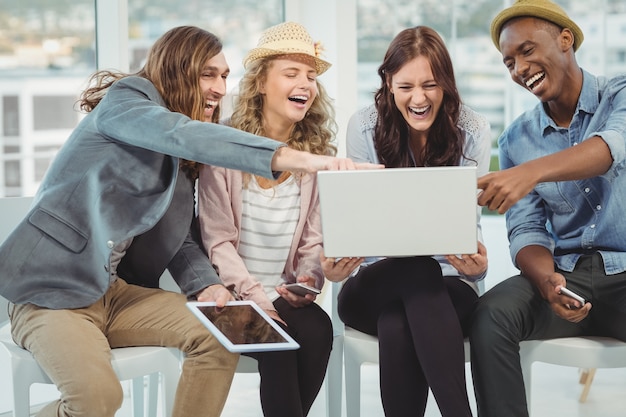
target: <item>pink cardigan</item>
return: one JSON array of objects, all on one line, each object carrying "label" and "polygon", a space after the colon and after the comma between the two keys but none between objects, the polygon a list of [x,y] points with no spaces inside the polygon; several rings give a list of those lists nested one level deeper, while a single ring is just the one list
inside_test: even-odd
[{"label": "pink cardigan", "polygon": [[[274,310],[273,304],[265,292],[261,283],[249,273],[238,252],[242,214],[242,198],[243,176],[241,171],[205,165],[201,167],[198,188],[198,212],[202,241],[208,255],[225,285],[235,284],[235,289],[242,298],[252,300],[262,308],[268,310]],[[322,236],[316,175],[305,175],[299,182],[301,193],[301,203],[300,214],[285,267],[284,274],[288,282],[295,282],[297,276],[308,275],[315,277],[317,281],[316,286],[321,289],[324,280],[319,258],[322,251]]]}]

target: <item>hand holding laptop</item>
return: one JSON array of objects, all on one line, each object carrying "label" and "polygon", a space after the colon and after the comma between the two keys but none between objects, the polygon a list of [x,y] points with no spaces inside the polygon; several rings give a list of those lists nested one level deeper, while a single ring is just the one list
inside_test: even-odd
[{"label": "hand holding laptop", "polygon": [[327,258],[322,253],[320,256],[320,260],[325,277],[330,281],[335,282],[340,282],[351,274],[366,258],[360,257]]},{"label": "hand holding laptop", "polygon": [[447,255],[446,258],[453,267],[463,275],[468,277],[480,275],[487,269],[488,260],[486,247],[479,241],[477,243],[477,252],[473,254],[451,255]]}]

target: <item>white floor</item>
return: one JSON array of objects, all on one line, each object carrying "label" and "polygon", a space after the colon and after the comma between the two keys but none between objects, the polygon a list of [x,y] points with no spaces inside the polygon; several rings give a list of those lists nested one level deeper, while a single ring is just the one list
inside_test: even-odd
[{"label": "white floor", "polygon": [[[626,417],[626,369],[598,369],[586,403],[580,403],[579,398],[582,388],[579,382],[579,369],[536,363],[533,370],[532,417]],[[258,376],[253,374],[240,374],[235,376],[235,382],[222,417],[263,417],[258,400]],[[366,365],[363,370],[361,417],[378,417],[383,416],[378,387],[378,370],[376,366]],[[323,389],[308,417],[326,417]],[[436,417],[441,416],[434,400],[431,396],[425,417]],[[473,411],[476,416],[471,382],[467,382]],[[469,376],[469,364],[467,371]]]},{"label": "white floor", "polygon": [[[597,372],[586,402],[580,404],[579,399],[582,387],[579,383],[579,369],[536,363],[533,370],[532,417],[624,417],[626,413],[626,369],[601,369]],[[237,374],[222,417],[263,417],[258,398],[258,374]],[[383,413],[378,390],[378,371],[376,366],[366,365],[363,370],[361,417],[382,417]],[[322,390],[308,417],[326,417],[324,390]],[[440,415],[434,399],[430,397],[425,417],[439,417]],[[130,398],[127,398],[117,417],[133,417],[130,408]],[[473,412],[476,416],[475,404],[472,392],[471,382],[467,382]],[[345,407],[342,415],[345,415]]]},{"label": "white floor", "polygon": [[[598,369],[586,402],[580,404],[579,399],[582,387],[579,383],[579,369],[538,363],[533,368],[532,417],[626,417],[626,369]],[[263,417],[258,398],[258,374],[236,374],[230,394],[222,417]],[[361,417],[383,417],[378,388],[378,371],[375,365],[366,365],[363,370]],[[324,389],[322,390],[308,417],[326,417]],[[124,386],[127,394],[122,408],[115,417],[134,417],[131,412],[130,391],[126,382]],[[426,417],[439,417],[440,415],[432,396],[427,407]],[[42,398],[46,392],[53,396],[52,387],[36,386],[32,396]],[[467,382],[474,416],[476,413],[471,384]],[[0,417],[11,417],[11,412],[5,409],[0,411]],[[2,389],[0,395],[8,395],[8,390]],[[342,414],[345,416],[345,407]]]}]

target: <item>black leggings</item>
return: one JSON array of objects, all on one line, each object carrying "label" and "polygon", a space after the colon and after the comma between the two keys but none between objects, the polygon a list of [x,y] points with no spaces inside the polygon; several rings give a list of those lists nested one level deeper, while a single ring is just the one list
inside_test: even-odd
[{"label": "black leggings", "polygon": [[244,354],[257,359],[260,376],[260,395],[264,417],[303,417],[307,415],[322,385],[325,375],[333,341],[333,332],[331,320],[326,312],[318,305],[314,303],[302,308],[291,307],[283,298],[278,298],[274,303],[275,308],[282,319],[287,323],[287,327],[279,323],[300,345],[299,349],[295,350]]},{"label": "black leggings", "polygon": [[344,284],[338,298],[338,313],[345,324],[359,331],[378,336],[379,342],[380,382],[382,402],[386,417],[424,416],[429,386],[432,391],[443,417],[460,417],[471,416],[466,384],[463,339],[468,330],[469,319],[478,297],[473,289],[457,277],[443,277],[439,263],[431,257],[386,258],[364,268]]}]

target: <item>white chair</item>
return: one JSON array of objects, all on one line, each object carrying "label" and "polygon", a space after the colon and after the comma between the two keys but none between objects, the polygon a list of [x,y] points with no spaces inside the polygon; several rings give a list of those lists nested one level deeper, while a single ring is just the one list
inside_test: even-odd
[{"label": "white chair", "polygon": [[[520,343],[520,356],[522,369],[524,377],[528,409],[531,410],[532,366],[535,361],[549,364],[592,369],[594,372],[596,368],[621,368],[626,367],[626,343],[615,339],[603,337],[569,337],[556,339],[525,341]],[[592,378],[586,381],[579,401],[584,402],[589,391]]]},{"label": "white chair", "polygon": [[[171,415],[176,390],[180,372],[180,355],[177,349],[150,347],[133,347],[112,349],[112,365],[120,381],[133,379],[132,393],[133,397],[133,417],[144,416],[144,376],[149,375],[149,388],[147,416],[152,417],[157,416],[157,402],[158,374],[162,376],[162,405],[165,417]],[[10,337],[10,324],[6,323],[0,330],[0,343],[10,358],[11,373],[13,394],[13,417],[30,417],[30,386],[36,383],[51,384],[52,382],[40,367],[29,352],[16,345]]]},{"label": "white chair", "polygon": [[[133,417],[143,417],[145,410],[148,417],[155,417],[157,413],[157,406],[159,373],[161,377],[162,405],[165,417],[171,415],[180,372],[180,352],[176,349],[153,346],[147,347],[133,347],[112,349],[112,365],[120,381],[132,379]],[[35,383],[52,384],[50,380],[29,352],[16,345],[11,338],[10,325],[5,316],[7,301],[0,297],[0,344],[10,360],[10,375],[4,375],[12,380],[13,417],[30,417],[30,386]],[[18,197],[14,198],[0,198],[0,243],[4,240],[17,224],[26,214],[32,201],[31,197]],[[147,410],[144,409],[144,376],[149,376]]]}]

